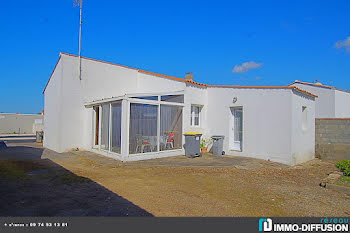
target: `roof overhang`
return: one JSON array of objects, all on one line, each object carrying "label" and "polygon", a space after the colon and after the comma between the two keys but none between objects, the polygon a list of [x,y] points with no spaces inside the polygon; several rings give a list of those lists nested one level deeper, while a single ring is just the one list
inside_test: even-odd
[{"label": "roof overhang", "polygon": [[[83,59],[98,62],[121,67],[138,71],[138,72],[154,76],[170,79],[183,82],[194,85],[202,87],[209,87],[216,88],[214,87],[229,88],[242,88],[263,89],[293,89],[303,94],[310,96],[314,98],[317,98],[318,96],[292,85],[292,84],[285,86],[250,86],[228,85],[213,85],[200,83],[185,79],[175,77],[161,74],[147,71],[141,69],[135,68],[109,62],[99,60],[85,57],[81,57],[81,59]],[[77,55],[70,54],[62,52],[61,52],[58,60],[52,73],[51,74],[50,78],[47,83],[43,92],[44,93],[49,82],[59,61],[60,61],[62,53],[64,55],[75,57],[79,58],[78,57]]]},{"label": "roof overhang", "polygon": [[314,83],[311,83],[299,81],[296,81],[292,83],[287,86],[291,86],[296,84],[300,84],[312,86],[326,88],[330,89],[334,89],[334,87],[326,85]]}]

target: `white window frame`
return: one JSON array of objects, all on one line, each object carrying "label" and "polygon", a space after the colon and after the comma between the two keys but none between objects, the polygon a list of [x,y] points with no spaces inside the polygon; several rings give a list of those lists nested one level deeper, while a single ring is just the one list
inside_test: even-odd
[{"label": "white window frame", "polygon": [[[191,104],[191,111],[190,109],[191,115],[190,113],[191,118],[190,125],[192,127],[201,127],[201,115],[203,106],[201,105],[195,104]],[[197,108],[199,109],[198,116],[198,125],[195,125],[195,113],[196,112],[192,111],[192,108]]]}]

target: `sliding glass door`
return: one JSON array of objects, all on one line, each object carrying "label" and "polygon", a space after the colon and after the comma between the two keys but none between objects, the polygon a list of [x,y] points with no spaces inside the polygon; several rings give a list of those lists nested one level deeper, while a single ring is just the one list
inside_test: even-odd
[{"label": "sliding glass door", "polygon": [[161,151],[166,150],[177,149],[181,149],[182,147],[182,107],[178,106],[166,105],[160,105],[160,149]]},{"label": "sliding glass door", "polygon": [[[129,154],[163,151],[167,150],[180,149],[182,148],[182,106],[168,105],[163,104],[157,105],[134,103],[130,103],[130,116],[129,139]],[[158,116],[158,111],[160,112],[160,116]],[[159,138],[158,135],[158,128],[159,130]]]},{"label": "sliding glass door", "polygon": [[158,105],[143,104],[135,103],[130,103],[130,114],[129,137],[129,152],[130,154],[150,152],[154,152],[158,151],[157,125],[158,119]]}]

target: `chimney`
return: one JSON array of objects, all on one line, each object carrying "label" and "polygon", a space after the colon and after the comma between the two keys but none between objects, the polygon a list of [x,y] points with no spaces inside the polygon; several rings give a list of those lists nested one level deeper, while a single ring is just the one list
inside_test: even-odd
[{"label": "chimney", "polygon": [[193,81],[194,77],[192,72],[187,72],[185,76],[186,81],[187,80],[189,80]]},{"label": "chimney", "polygon": [[322,85],[322,83],[320,83],[318,79],[315,79],[315,84],[320,85]]}]

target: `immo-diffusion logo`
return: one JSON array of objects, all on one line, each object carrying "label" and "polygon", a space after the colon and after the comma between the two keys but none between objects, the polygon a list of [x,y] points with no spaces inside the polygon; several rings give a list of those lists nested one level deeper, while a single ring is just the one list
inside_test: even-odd
[{"label": "immo-diffusion logo", "polygon": [[269,218],[260,218],[259,221],[259,231],[271,231],[272,229],[272,220]]},{"label": "immo-diffusion logo", "polygon": [[349,224],[348,226],[349,219],[345,218],[341,218],[321,219],[320,223],[302,223],[298,222],[292,223],[273,223],[271,218],[259,218],[259,231],[270,232],[270,231],[279,232],[296,232],[300,231],[305,232],[311,232],[315,231],[326,232],[349,232]]}]

